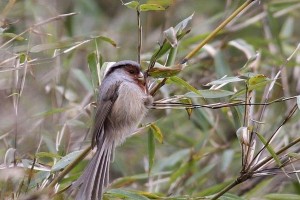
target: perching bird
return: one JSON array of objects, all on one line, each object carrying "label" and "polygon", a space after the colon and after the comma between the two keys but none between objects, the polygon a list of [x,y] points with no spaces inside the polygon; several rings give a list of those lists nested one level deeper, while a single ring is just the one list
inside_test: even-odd
[{"label": "perching bird", "polygon": [[76,188],[80,187],[75,200],[102,200],[103,191],[108,184],[109,180],[109,166],[114,149],[136,130],[139,123],[140,123],[147,111],[147,106],[151,106],[153,97],[147,94],[146,86],[143,73],[141,71],[140,65],[136,62],[127,60],[125,61],[121,61],[116,63],[108,69],[99,89],[99,94],[94,122],[92,142],[92,147],[97,146],[97,149],[95,154],[81,176],[72,186],[72,188]]}]

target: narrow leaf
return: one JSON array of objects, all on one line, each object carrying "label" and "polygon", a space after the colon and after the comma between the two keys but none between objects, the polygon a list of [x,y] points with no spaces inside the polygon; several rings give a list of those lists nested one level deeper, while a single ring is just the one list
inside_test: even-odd
[{"label": "narrow leaf", "polygon": [[177,34],[177,35],[183,33],[181,32],[185,32],[191,30],[191,22],[194,14],[191,15],[185,19],[183,20],[174,27],[176,28],[174,28]]},{"label": "narrow leaf", "polygon": [[174,0],[148,0],[147,3],[148,4],[157,4],[162,6],[166,8],[170,6],[172,3],[173,5]]},{"label": "narrow leaf", "polygon": [[215,80],[211,82],[206,84],[206,86],[210,86],[224,84],[238,82],[243,81],[245,80],[238,77],[226,77],[224,78],[220,78],[222,79]]},{"label": "narrow leaf", "polygon": [[115,47],[117,47],[117,46],[116,42],[112,39],[108,37],[104,36],[95,36],[97,37],[92,37],[98,39],[99,39],[108,43]]},{"label": "narrow leaf", "polygon": [[107,190],[107,194],[114,194],[112,195],[123,199],[126,198],[124,199],[139,200],[150,200],[146,197],[141,195],[136,192],[136,193],[133,191],[124,190],[118,189],[112,189],[108,191]]},{"label": "narrow leaf", "polygon": [[[192,104],[193,103],[191,99],[189,98],[184,98],[179,100],[181,101],[180,102],[187,104]],[[186,108],[187,113],[189,117],[189,120],[192,114],[193,110],[193,109],[190,108]],[[194,94],[198,96],[200,96],[196,94],[192,92]]]},{"label": "narrow leaf", "polygon": [[50,158],[55,159],[53,158],[60,159],[62,158],[60,155],[49,152],[38,152],[37,154],[36,152],[36,157],[39,158]]},{"label": "narrow leaf", "polygon": [[150,174],[154,163],[155,153],[155,139],[154,132],[152,128],[150,128],[150,130],[148,134],[148,152],[149,168],[149,174]]},{"label": "narrow leaf", "polygon": [[92,92],[93,92],[93,88],[92,84],[90,80],[82,70],[76,68],[75,67],[72,71],[75,76],[78,80],[84,87],[87,91]]},{"label": "narrow leaf", "polygon": [[300,195],[292,194],[281,194],[277,193],[275,194],[269,194],[264,196],[264,198],[268,199],[269,200],[298,200],[300,199]]},{"label": "narrow leaf", "polygon": [[235,92],[224,90],[198,90],[201,95],[197,94],[193,92],[189,92],[184,95],[185,96],[191,98],[195,98],[199,97],[204,98],[220,98],[230,96],[236,93],[233,93]]},{"label": "narrow leaf", "polygon": [[297,97],[297,105],[300,110],[300,95],[298,96]]},{"label": "narrow leaf", "polygon": [[164,37],[166,38],[173,48],[176,47],[178,42],[177,41],[176,33],[173,27],[170,27],[170,28],[164,31],[163,34],[164,32]]},{"label": "narrow leaf", "polygon": [[257,133],[256,133],[261,142],[264,144],[271,155],[274,159],[277,165],[279,166],[283,165],[282,164],[279,158],[272,147],[271,146],[269,143],[267,146],[267,142],[266,140],[261,134]]},{"label": "narrow leaf", "polygon": [[139,2],[137,1],[131,1],[129,2],[124,4],[125,6],[131,9],[132,9],[136,10],[139,4]]},{"label": "narrow leaf", "polygon": [[182,86],[191,91],[199,95],[202,95],[199,90],[198,90],[184,80],[176,76],[172,76],[174,77],[170,77],[168,81],[170,81],[178,85]]},{"label": "narrow leaf", "polygon": [[58,171],[64,168],[77,158],[82,152],[83,151],[75,151],[73,152],[72,152],[65,156],[61,159],[54,165],[52,166],[51,171],[54,172]]},{"label": "narrow leaf", "polygon": [[155,67],[151,68],[148,72],[151,77],[156,78],[162,78],[171,77],[176,75],[180,73],[181,72],[181,68],[177,67],[178,66],[174,67],[157,66],[153,66]]},{"label": "narrow leaf", "polygon": [[166,9],[162,6],[158,4],[143,4],[139,6],[139,10],[142,11],[159,11],[164,10]]},{"label": "narrow leaf", "polygon": [[90,54],[89,54],[87,59],[88,61],[88,66],[90,71],[91,77],[93,88],[97,88],[99,85],[99,81],[97,69],[97,56],[95,52],[94,52]]},{"label": "narrow leaf", "polygon": [[154,124],[151,124],[150,126],[151,130],[154,135],[154,136],[158,141],[159,143],[163,143],[163,135],[159,127]]}]

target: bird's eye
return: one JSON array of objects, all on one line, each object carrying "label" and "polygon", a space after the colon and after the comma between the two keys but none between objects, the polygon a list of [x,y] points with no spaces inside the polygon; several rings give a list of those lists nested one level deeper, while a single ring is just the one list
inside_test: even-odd
[{"label": "bird's eye", "polygon": [[134,74],[134,70],[129,70],[130,75],[131,74]]}]

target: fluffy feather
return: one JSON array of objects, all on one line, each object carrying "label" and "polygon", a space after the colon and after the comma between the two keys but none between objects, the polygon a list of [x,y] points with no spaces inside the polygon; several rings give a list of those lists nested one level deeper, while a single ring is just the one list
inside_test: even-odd
[{"label": "fluffy feather", "polygon": [[109,164],[111,160],[113,152],[116,146],[120,145],[135,130],[147,111],[147,105],[152,102],[152,97],[145,93],[145,84],[140,78],[141,73],[139,64],[133,61],[121,61],[112,66],[106,74],[99,89],[99,98],[98,98],[92,142],[92,146],[97,146],[97,150],[94,156],[79,179],[72,185],[72,189],[79,188],[79,190],[76,196],[76,200],[101,200],[103,192],[109,181]]}]

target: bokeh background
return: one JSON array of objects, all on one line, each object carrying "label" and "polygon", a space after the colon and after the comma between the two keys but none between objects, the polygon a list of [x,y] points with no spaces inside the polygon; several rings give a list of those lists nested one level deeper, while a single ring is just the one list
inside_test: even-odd
[{"label": "bokeh background", "polygon": [[[126,59],[137,60],[138,33],[136,12],[123,5],[121,1],[91,0],[80,1],[76,0],[28,0],[24,1],[2,0],[0,4],[0,138],[1,186],[0,200],[15,196],[29,194],[46,185],[55,173],[47,171],[61,158],[68,154],[86,147],[90,144],[90,130],[92,122],[93,104],[95,100],[94,89],[91,81],[92,77],[88,65],[88,57],[96,51],[100,63],[113,62]],[[142,125],[153,123],[160,128],[164,142],[155,141],[155,160],[149,177],[149,155],[148,128],[127,140],[116,152],[114,162],[111,167],[111,188],[125,188],[160,194],[164,196],[183,198],[208,196],[214,194],[236,177],[241,169],[241,148],[235,132],[242,125],[243,117],[243,106],[234,109],[229,108],[211,109],[195,109],[190,117],[185,110],[150,110]],[[263,0],[256,3],[238,17],[203,49],[188,62],[188,66],[178,76],[199,90],[210,89],[207,83],[225,76],[238,76],[242,67],[255,54],[259,55],[250,68],[251,72],[264,75],[272,80],[278,71],[283,71],[271,94],[270,100],[300,95],[300,54],[296,51],[290,61],[286,61],[296,49],[300,39],[300,29],[298,25],[300,18],[300,0]],[[141,19],[143,30],[141,59],[147,62],[164,39],[163,31],[192,15],[191,31],[178,44],[177,63],[244,1],[240,0],[176,0],[164,11],[141,12]],[[272,193],[280,193],[296,195],[300,193],[300,185],[296,175],[281,174],[255,178],[231,190],[233,199],[273,199]],[[270,136],[285,118],[295,101],[291,100],[270,105],[265,112],[259,131],[266,137]],[[288,144],[299,135],[299,113],[296,113],[280,131],[272,145],[276,149]],[[185,95],[189,90],[179,84],[169,83],[158,92],[154,99],[169,98],[173,95]],[[62,187],[66,186],[78,177],[92,155],[88,155],[62,182]],[[229,102],[230,97],[199,100],[193,99],[194,103],[206,103]],[[33,176],[25,169],[32,161],[41,164],[42,171],[36,170]],[[255,102],[263,102],[265,85],[257,90],[253,98]],[[238,82],[227,88],[235,92],[245,89],[245,84]],[[257,119],[261,106],[252,108],[253,118]],[[3,168],[16,164],[21,167],[8,170]],[[167,55],[158,60],[161,64],[165,64]],[[298,154],[299,148],[295,147],[289,151]],[[68,12],[71,16],[59,16]]]}]

